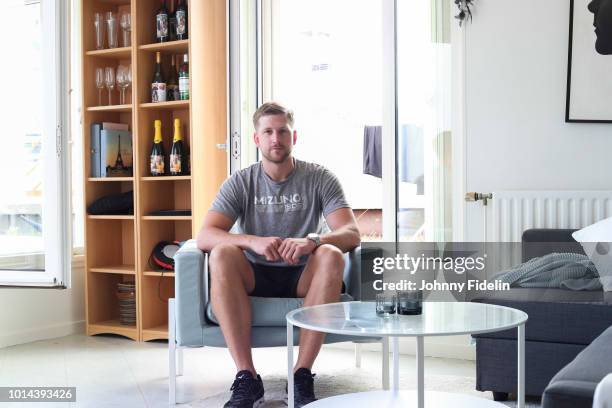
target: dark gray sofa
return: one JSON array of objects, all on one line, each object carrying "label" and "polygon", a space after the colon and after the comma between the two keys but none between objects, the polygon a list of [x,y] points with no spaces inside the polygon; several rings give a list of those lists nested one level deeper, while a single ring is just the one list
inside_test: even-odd
[{"label": "dark gray sofa", "polygon": [[593,398],[595,390],[598,384],[608,373],[612,372],[612,327],[609,327],[588,346],[578,354],[576,358],[555,375],[544,392],[542,399],[542,408],[591,408],[593,404]]},{"label": "dark gray sofa", "polygon": [[[603,291],[573,291],[561,289],[529,288],[514,288],[509,291],[484,293],[471,301],[494,304],[512,307],[526,312],[530,317],[526,325],[526,346],[525,353],[526,371],[525,391],[527,395],[540,396],[553,377],[608,328],[612,325],[612,303]],[[482,391],[492,391],[496,400],[508,399],[508,393],[516,393],[516,352],[516,329],[501,332],[476,335],[476,389]],[[523,261],[552,252],[568,252],[583,253],[581,246],[570,235],[575,230],[563,229],[533,229],[525,231],[523,235],[522,256]],[[550,243],[550,245],[530,245],[530,243]]]}]

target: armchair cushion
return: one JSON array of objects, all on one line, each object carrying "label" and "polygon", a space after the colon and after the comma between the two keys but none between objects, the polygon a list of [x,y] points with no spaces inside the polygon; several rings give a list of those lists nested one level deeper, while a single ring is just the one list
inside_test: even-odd
[{"label": "armchair cushion", "polygon": [[[261,327],[265,326],[272,327],[286,327],[286,314],[291,311],[303,306],[304,298],[274,298],[250,297],[252,312],[252,326],[257,327]],[[209,321],[215,324],[219,324],[213,312],[212,306],[209,302],[206,308],[206,315]],[[349,294],[342,294],[340,300],[342,302],[354,300]]]}]

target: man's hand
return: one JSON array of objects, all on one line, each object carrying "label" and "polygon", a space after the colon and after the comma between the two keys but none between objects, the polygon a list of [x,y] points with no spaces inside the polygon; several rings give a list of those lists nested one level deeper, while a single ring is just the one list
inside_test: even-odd
[{"label": "man's hand", "polygon": [[314,242],[306,238],[286,238],[282,243],[278,249],[278,252],[283,259],[288,263],[293,265],[297,264],[302,256],[311,254],[315,250],[316,246]]},{"label": "man's hand", "polygon": [[266,260],[270,262],[274,262],[280,260],[281,256],[279,252],[279,248],[283,242],[281,238],[277,237],[261,237],[253,236],[250,240],[249,245],[250,249],[254,252],[261,256],[265,256]]}]

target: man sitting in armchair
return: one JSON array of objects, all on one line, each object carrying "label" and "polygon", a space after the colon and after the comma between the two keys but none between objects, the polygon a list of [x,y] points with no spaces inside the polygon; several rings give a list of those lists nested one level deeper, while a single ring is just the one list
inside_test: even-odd
[{"label": "man sitting in armchair", "polygon": [[[319,165],[294,159],[291,152],[297,140],[297,134],[293,127],[293,113],[277,103],[265,103],[253,114],[254,140],[263,157],[261,161],[232,175],[222,186],[205,219],[197,238],[198,248],[210,252],[209,263],[211,282],[211,304],[238,372],[231,388],[233,394],[224,407],[249,408],[260,406],[264,400],[263,383],[254,366],[251,350],[251,312],[249,296],[266,297],[303,297],[305,306],[337,302],[341,295],[344,264],[343,254],[359,245],[360,235],[353,213],[346,200],[340,183],[330,171]],[[298,360],[294,369],[294,384],[295,406],[300,407],[315,400],[312,367],[324,339],[324,333],[301,329]],[[321,234],[324,219],[331,231]],[[235,222],[240,233],[228,233]]]}]

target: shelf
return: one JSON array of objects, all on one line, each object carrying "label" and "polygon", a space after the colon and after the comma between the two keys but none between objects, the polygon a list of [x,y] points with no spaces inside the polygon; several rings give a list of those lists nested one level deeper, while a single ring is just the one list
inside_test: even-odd
[{"label": "shelf", "polygon": [[146,276],[152,276],[175,277],[175,272],[169,272],[171,271],[165,272],[164,271],[162,276],[162,272],[158,271],[144,271],[143,275],[144,274]]},{"label": "shelf", "polygon": [[179,101],[173,101],[150,103],[143,103],[139,106],[144,109],[162,109],[167,110],[184,109],[189,108],[190,100],[183,100]]},{"label": "shelf", "polygon": [[188,53],[189,45],[189,40],[181,40],[162,43],[155,43],[138,46],[140,50],[154,52],[160,51],[161,52],[170,52],[178,54],[181,53]]},{"label": "shelf", "polygon": [[94,182],[133,182],[134,178],[132,177],[91,177],[87,179],[89,180],[87,181]]},{"label": "shelf", "polygon": [[150,176],[142,177],[141,180],[144,181],[170,181],[187,180],[191,180],[191,175],[186,175],[188,176]]},{"label": "shelf", "polygon": [[87,51],[86,54],[88,56],[105,58],[120,59],[126,59],[131,57],[131,47],[119,47],[121,48],[116,48],[97,50]]},{"label": "shelf", "polygon": [[192,216],[142,216],[141,219],[147,221],[190,221],[192,220]]},{"label": "shelf", "polygon": [[88,215],[87,217],[88,219],[101,220],[133,220],[135,219],[134,215]]},{"label": "shelf", "polygon": [[89,271],[95,273],[107,273],[116,274],[135,275],[135,265],[115,265],[113,266],[105,266],[101,267],[89,268]]},{"label": "shelf", "polygon": [[119,319],[112,319],[106,321],[88,324],[87,334],[90,335],[105,333],[118,334],[130,338],[134,340],[138,340],[138,331],[136,326],[132,325],[128,326],[120,324]]},{"label": "shelf", "polygon": [[[97,106],[87,107],[87,111],[90,112],[127,112],[131,111],[133,105],[129,104],[125,104],[123,105],[117,105]],[[104,92],[108,92],[105,89]]]},{"label": "shelf", "polygon": [[160,339],[168,339],[168,328],[167,324],[163,324],[165,325],[161,325],[142,330],[142,340],[145,341]]}]

